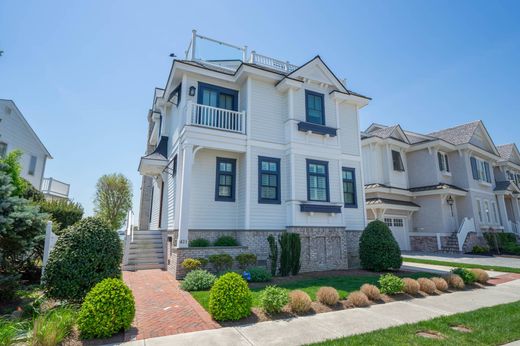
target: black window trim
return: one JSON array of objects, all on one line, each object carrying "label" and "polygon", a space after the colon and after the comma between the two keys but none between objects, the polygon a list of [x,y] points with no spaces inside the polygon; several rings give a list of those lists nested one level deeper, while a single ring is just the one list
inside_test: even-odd
[{"label": "black window trim", "polygon": [[[347,203],[344,199],[344,207],[347,208],[358,208],[357,194],[356,181],[356,172],[355,168],[349,167],[342,167],[342,173],[345,172],[350,172],[352,173],[352,177],[351,181],[353,185],[353,193],[352,191],[354,202],[351,204],[347,204]],[[342,178],[342,186],[345,181],[349,181],[350,180]],[[343,188],[343,197],[345,194],[345,192]]]},{"label": "black window trim", "polygon": [[[198,81],[197,100],[197,104],[202,104],[203,93],[201,92],[205,89],[209,89],[217,91],[219,94],[222,93],[233,96],[233,111],[238,111],[238,90],[231,89],[222,87],[215,85],[202,82]],[[217,97],[217,102],[219,102],[221,97]],[[222,108],[218,106],[217,106],[217,108]]]},{"label": "black window trim", "polygon": [[[307,201],[314,202],[330,202],[330,198],[329,179],[328,161],[324,161],[311,159],[306,159],[306,163],[307,185]],[[309,197],[311,197],[310,190],[310,179],[311,175],[309,172],[309,165],[312,164],[325,165],[325,173],[323,174],[312,173],[312,175],[324,176],[326,180],[326,200],[314,200]]]},{"label": "black window trim", "polygon": [[[280,183],[281,179],[280,177],[281,171],[280,173],[281,167],[280,162],[281,162],[280,158],[276,158],[263,156],[258,156],[258,203],[263,204],[281,204],[281,187]],[[276,199],[261,198],[262,182],[262,174],[267,174],[276,175],[277,182],[276,195]],[[266,162],[275,163],[277,168],[276,174],[271,171],[262,171],[262,162]]]},{"label": "black window trim", "polygon": [[[305,89],[305,104],[306,122],[308,123],[320,125],[325,126],[326,121],[325,120],[325,108],[324,99],[325,95],[324,94],[309,90]],[[308,100],[307,95],[311,95],[320,97],[321,101],[322,109],[322,119],[321,123],[318,124],[309,120],[308,113]]]},{"label": "black window trim", "polygon": [[[215,201],[235,202],[236,180],[236,159],[228,158],[216,157],[216,169],[215,192]],[[220,177],[221,174],[220,169],[220,163],[222,162],[227,163],[231,163],[232,167],[232,171],[231,174],[232,178],[231,191],[231,197],[224,197],[219,195]],[[224,173],[227,175],[229,173]]]},{"label": "black window trim", "polygon": [[[402,157],[402,156],[400,151],[394,150],[392,148],[391,152],[392,158],[393,170],[399,172],[405,172],[404,160],[403,162]],[[398,160],[397,165],[399,167],[396,167],[396,162],[394,157],[394,153],[395,153],[399,156],[397,156]]]}]

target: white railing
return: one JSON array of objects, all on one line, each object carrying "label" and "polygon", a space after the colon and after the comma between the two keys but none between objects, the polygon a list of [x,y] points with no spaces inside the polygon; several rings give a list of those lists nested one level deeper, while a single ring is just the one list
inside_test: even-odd
[{"label": "white railing", "polygon": [[193,125],[210,128],[245,134],[245,111],[239,112],[215,107],[193,103],[189,102],[187,106],[187,125]]},{"label": "white railing", "polygon": [[42,187],[41,189],[42,193],[57,197],[68,198],[70,187],[70,185],[66,183],[62,182],[51,177],[52,178],[44,178],[42,181]]},{"label": "white railing", "polygon": [[298,68],[298,66],[290,64],[290,63],[279,60],[259,54],[252,50],[250,58],[250,63],[261,65],[284,72],[288,73],[292,72]]},{"label": "white railing", "polygon": [[124,248],[123,261],[123,265],[127,265],[128,263],[129,253],[130,249],[130,245],[133,241],[134,233],[134,214],[132,210],[131,209],[128,213],[126,222],[125,239]]},{"label": "white railing", "polygon": [[475,224],[473,218],[469,218],[465,217],[457,233],[457,238],[459,247],[459,251],[463,251],[463,246],[468,234],[471,232],[476,232]]}]

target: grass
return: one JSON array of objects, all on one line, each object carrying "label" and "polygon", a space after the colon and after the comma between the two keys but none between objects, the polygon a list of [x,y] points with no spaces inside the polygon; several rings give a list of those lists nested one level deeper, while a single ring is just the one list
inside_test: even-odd
[{"label": "grass", "polygon": [[70,308],[60,307],[40,315],[34,319],[31,340],[33,345],[48,346],[52,346],[60,344],[71,332],[76,320],[76,311]]},{"label": "grass", "polygon": [[406,262],[428,264],[446,266],[464,268],[478,268],[486,270],[504,272],[516,273],[520,273],[520,268],[517,268],[498,266],[482,265],[478,264],[460,263],[456,262],[442,261],[426,259],[422,259],[403,257],[403,261]]},{"label": "grass", "polygon": [[[299,289],[308,293],[312,300],[316,301],[316,293],[321,286],[330,286],[337,289],[341,299],[344,299],[348,294],[348,293],[359,289],[364,283],[377,284],[379,277],[377,276],[337,276],[335,277],[328,277],[312,279],[306,279],[277,285],[277,286],[293,290]],[[209,304],[209,291],[194,291],[190,293],[199,303],[204,309],[208,310]],[[258,307],[260,293],[264,288],[252,288],[253,300],[253,307]],[[406,276],[414,278],[433,276],[432,274],[426,273],[414,273]]]},{"label": "grass", "polygon": [[[312,344],[322,346],[357,345],[499,345],[520,339],[520,301],[481,309],[473,311],[434,319],[413,324],[409,324],[333,340]],[[441,333],[444,339],[428,339],[415,334],[421,331],[432,331]],[[472,330],[466,333],[454,330],[450,327],[461,325]]]}]

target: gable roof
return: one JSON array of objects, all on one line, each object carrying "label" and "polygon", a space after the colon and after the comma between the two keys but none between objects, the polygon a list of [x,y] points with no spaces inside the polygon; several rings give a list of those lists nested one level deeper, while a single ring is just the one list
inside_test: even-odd
[{"label": "gable roof", "polygon": [[509,144],[501,145],[497,146],[497,149],[499,153],[501,158],[505,161],[510,161],[512,158],[515,148],[518,153],[518,149],[516,148],[516,144],[512,143]]},{"label": "gable roof", "polygon": [[442,130],[430,133],[427,135],[434,137],[442,139],[454,145],[457,145],[469,143],[474,134],[476,130],[479,126],[481,122],[479,121],[475,121],[470,123],[460,125]]},{"label": "gable roof", "polygon": [[0,104],[4,103],[5,104],[9,103],[12,107],[13,111],[17,114],[19,118],[27,129],[32,135],[33,137],[40,146],[43,151],[45,152],[46,156],[52,159],[52,156],[44,145],[43,143],[32,128],[23,115],[13,100],[5,99],[0,99]]}]

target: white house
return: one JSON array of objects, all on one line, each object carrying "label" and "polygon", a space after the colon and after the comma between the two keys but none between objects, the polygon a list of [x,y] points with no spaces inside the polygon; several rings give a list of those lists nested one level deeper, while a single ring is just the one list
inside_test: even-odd
[{"label": "white house", "polygon": [[370,98],[351,91],[336,76],[318,55],[302,65],[297,66],[231,45],[243,55],[240,60],[198,60],[197,46],[203,38],[194,32],[186,58],[174,60],[164,89],[156,89],[151,110],[148,114],[148,139],[146,155],[140,159],[139,170],[143,177],[140,223],[141,229],[160,230],[167,245],[165,260],[170,270],[180,276],[178,263],[187,257],[197,257],[188,246],[189,240],[197,238],[212,240],[223,234],[233,235],[244,248],[228,250],[256,253],[261,262],[268,259],[267,236],[287,230],[300,233],[302,243],[302,271],[347,268],[356,264],[359,234],[365,225],[365,216],[358,110],[368,104]]}]

